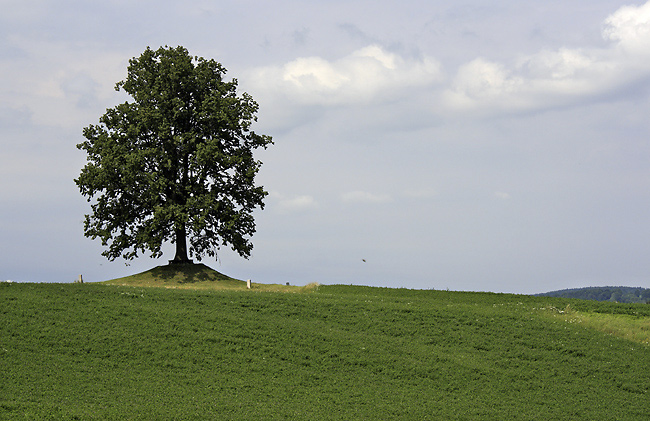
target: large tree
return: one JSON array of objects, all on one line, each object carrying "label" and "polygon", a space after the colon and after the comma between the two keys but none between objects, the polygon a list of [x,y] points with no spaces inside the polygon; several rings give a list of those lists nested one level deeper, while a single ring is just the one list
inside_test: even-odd
[{"label": "large tree", "polygon": [[160,257],[162,243],[170,241],[176,244],[176,253],[172,262],[190,262],[188,254],[200,260],[203,255],[215,256],[220,246],[230,246],[243,257],[248,258],[252,249],[250,238],[256,230],[252,210],[264,207],[263,199],[268,193],[260,186],[255,186],[255,177],[262,163],[253,157],[253,150],[272,144],[271,136],[256,134],[250,127],[257,119],[258,104],[247,93],[237,94],[237,79],[224,81],[225,69],[219,62],[190,56],[186,49],[165,47],[154,51],[149,48],[139,57],[130,60],[126,79],[117,83],[115,89],[124,91],[133,99],[109,109],[99,118],[100,125],[90,125],[82,131],[87,140],[76,146],[87,152],[87,163],[75,181],[83,195],[91,202],[92,213],[85,216],[84,233],[87,237],[101,239],[106,249],[102,254],[111,260],[121,257],[129,260],[148,250],[153,257]]}]

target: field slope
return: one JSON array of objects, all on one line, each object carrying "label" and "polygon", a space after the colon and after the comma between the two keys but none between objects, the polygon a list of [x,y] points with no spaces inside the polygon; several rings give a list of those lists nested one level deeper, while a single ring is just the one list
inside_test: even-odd
[{"label": "field slope", "polygon": [[642,336],[627,340],[592,328],[587,319],[615,319],[644,331],[650,319],[650,306],[603,303],[542,297],[343,286],[324,286],[297,294],[240,289],[176,289],[97,284],[0,284],[0,419],[385,419],[632,420],[648,418],[650,349]]}]

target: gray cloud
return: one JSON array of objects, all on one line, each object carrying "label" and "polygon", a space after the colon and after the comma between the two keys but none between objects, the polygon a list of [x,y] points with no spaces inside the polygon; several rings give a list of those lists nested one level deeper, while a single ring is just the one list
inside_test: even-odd
[{"label": "gray cloud", "polygon": [[250,2],[119,2],[89,3],[9,2],[0,20],[0,228],[0,278],[33,281],[72,281],[81,273],[91,281],[130,274],[166,262],[144,258],[129,265],[106,262],[100,245],[82,237],[82,215],[90,210],[72,182],[85,161],[77,149],[82,127],[95,122],[105,109],[127,99],[112,88],[124,76],[128,60],[148,46],[185,45],[193,54],[218,59],[261,106],[256,131],[273,135],[276,144],[258,156],[264,162],[259,180],[270,193],[265,211],[259,212],[252,259],[245,260],[224,249],[214,267],[233,276],[265,282],[334,282],[422,288],[532,292],[587,285],[628,284],[650,287],[649,251],[650,151],[647,140],[650,85],[648,3],[625,6],[619,0],[523,2],[505,0],[489,5],[473,0],[460,9],[458,4],[409,0],[402,2],[275,2],[272,7]]}]

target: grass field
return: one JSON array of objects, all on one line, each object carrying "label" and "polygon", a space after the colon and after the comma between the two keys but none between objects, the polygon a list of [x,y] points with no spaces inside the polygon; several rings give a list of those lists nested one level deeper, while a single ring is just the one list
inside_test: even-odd
[{"label": "grass field", "polygon": [[241,283],[229,288],[175,288],[170,277],[166,288],[131,286],[124,279],[106,284],[0,284],[0,419],[353,419],[638,420],[650,417],[650,347],[648,343],[650,305],[628,305],[500,294],[410,290],[346,286],[326,286],[280,290],[246,289]]}]

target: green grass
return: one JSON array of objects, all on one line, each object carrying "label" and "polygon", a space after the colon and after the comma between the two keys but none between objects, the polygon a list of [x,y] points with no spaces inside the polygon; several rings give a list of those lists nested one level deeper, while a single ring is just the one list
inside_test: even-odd
[{"label": "green grass", "polygon": [[469,293],[342,286],[321,286],[299,294],[243,289],[178,289],[98,284],[0,284],[0,419],[381,419],[636,420],[648,417],[650,348],[640,340],[628,340],[594,329],[586,319],[617,318],[619,332],[624,326],[644,325],[650,318],[650,306],[580,302],[576,300],[482,293]]}]

